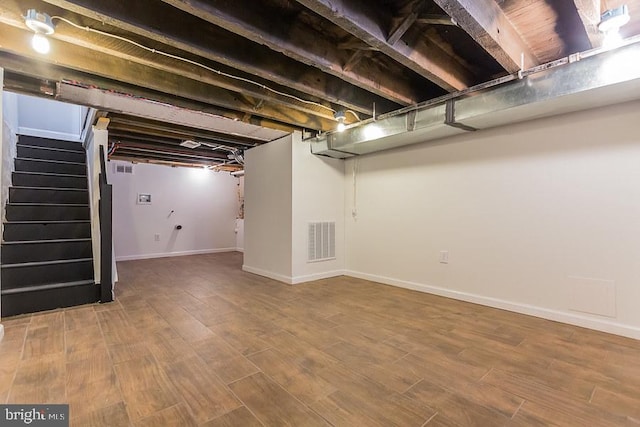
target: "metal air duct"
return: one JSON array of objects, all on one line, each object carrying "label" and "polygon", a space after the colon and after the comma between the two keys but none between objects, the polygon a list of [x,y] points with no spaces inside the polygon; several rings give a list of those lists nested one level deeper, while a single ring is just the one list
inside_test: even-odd
[{"label": "metal air duct", "polygon": [[448,137],[471,131],[496,127],[524,121],[640,99],[640,38],[633,38],[625,45],[614,50],[593,50],[578,54],[522,72],[517,76],[509,76],[459,93],[447,95],[443,98],[388,114],[377,120],[370,120],[351,126],[343,131],[322,134],[312,139],[312,150],[314,154],[338,158],[346,158]]}]

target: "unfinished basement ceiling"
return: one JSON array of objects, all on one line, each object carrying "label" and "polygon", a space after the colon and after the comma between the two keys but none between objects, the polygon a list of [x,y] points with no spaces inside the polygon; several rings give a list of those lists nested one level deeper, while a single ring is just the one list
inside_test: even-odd
[{"label": "unfinished basement ceiling", "polygon": [[[525,69],[601,45],[602,39],[596,28],[602,10],[628,4],[632,21],[621,30],[623,38],[640,34],[640,0],[519,0],[208,0],[138,0],[129,3],[107,0],[0,0],[0,60],[6,74],[5,88],[19,92],[60,98],[60,86],[73,85],[154,101],[283,132],[299,129],[327,132],[336,128],[334,111],[346,111],[347,124],[415,104]],[[167,148],[168,157],[181,160],[184,149],[203,157],[227,155],[199,147],[193,150],[174,144],[192,130],[181,125],[171,129],[170,123],[103,108],[113,120],[109,129],[140,158],[149,155],[145,143]],[[57,31],[51,37],[51,54],[37,55],[29,46],[32,34],[25,26],[23,17],[30,7],[53,16]],[[236,148],[240,149],[266,142],[268,138],[251,138]],[[222,136],[205,132],[197,137],[211,141]],[[116,35],[118,39],[85,30],[88,28]],[[134,157],[132,151],[122,151]]]}]

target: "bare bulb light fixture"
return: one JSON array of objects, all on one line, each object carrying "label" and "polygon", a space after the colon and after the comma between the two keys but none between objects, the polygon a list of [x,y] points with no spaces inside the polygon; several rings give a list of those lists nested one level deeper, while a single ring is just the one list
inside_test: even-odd
[{"label": "bare bulb light fixture", "polygon": [[346,118],[346,114],[344,111],[340,110],[334,113],[334,117],[338,123],[336,130],[339,132],[343,132],[344,131],[346,126],[344,122],[345,122]]},{"label": "bare bulb light fixture", "polygon": [[616,47],[622,42],[622,38],[619,32],[620,28],[629,22],[630,18],[627,4],[626,4],[616,8],[606,10],[601,16],[601,20],[598,26],[599,31],[605,34],[603,45],[608,48]]},{"label": "bare bulb light fixture", "polygon": [[38,12],[34,8],[27,11],[25,18],[26,26],[30,29],[35,32],[31,44],[33,49],[40,54],[47,54],[50,50],[50,43],[46,36],[54,33],[54,28],[51,17],[47,14]]}]

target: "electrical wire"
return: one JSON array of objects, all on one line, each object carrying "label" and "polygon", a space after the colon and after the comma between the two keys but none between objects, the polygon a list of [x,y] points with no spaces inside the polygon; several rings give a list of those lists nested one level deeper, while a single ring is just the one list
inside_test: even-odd
[{"label": "electrical wire", "polygon": [[[187,63],[207,70],[215,74],[254,85],[272,93],[289,98],[302,103],[319,107],[335,113],[337,111],[332,108],[316,102],[307,100],[301,98],[272,88],[263,84],[250,79],[230,74],[213,68],[201,63],[176,55],[172,54],[146,46],[128,38],[95,29],[88,26],[83,26],[75,23],[61,16],[52,16],[51,19],[56,19],[64,22],[78,29],[108,37],[128,43],[152,53],[156,54]],[[358,114],[351,110],[346,110],[355,116],[360,121]]]}]

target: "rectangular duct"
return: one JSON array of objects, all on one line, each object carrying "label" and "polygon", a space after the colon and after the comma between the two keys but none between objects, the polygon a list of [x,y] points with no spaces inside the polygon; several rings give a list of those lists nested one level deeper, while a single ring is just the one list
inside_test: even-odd
[{"label": "rectangular duct", "polygon": [[610,51],[590,51],[547,64],[522,73],[523,78],[501,79],[496,86],[485,84],[480,87],[493,86],[488,89],[469,90],[436,104],[406,108],[395,113],[390,113],[378,120],[370,120],[351,127],[342,132],[334,132],[318,136],[312,140],[312,153],[338,158],[346,158],[448,137],[480,129],[487,129],[519,122],[640,99],[640,38],[627,41],[626,45]]}]

